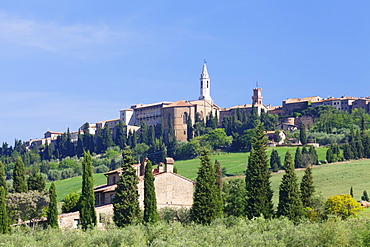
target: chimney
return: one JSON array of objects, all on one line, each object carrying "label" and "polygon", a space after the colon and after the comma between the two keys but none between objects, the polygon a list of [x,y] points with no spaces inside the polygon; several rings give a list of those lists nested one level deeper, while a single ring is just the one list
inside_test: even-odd
[{"label": "chimney", "polygon": [[161,161],[158,165],[158,172],[160,173],[164,172],[164,167],[162,162]]},{"label": "chimney", "polygon": [[166,172],[170,172],[173,173],[174,159],[169,157],[168,156],[165,160],[167,161],[165,161],[166,163]]}]

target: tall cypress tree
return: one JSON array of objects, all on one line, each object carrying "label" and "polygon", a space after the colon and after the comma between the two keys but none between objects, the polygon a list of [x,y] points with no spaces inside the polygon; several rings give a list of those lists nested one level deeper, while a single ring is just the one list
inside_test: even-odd
[{"label": "tall cypress tree", "polygon": [[255,129],[255,134],[252,141],[252,151],[251,149],[248,165],[246,172],[246,185],[247,197],[246,214],[250,220],[255,217],[258,217],[262,214],[266,218],[271,218],[273,214],[273,205],[272,200],[273,192],[271,188],[270,175],[267,155],[265,151],[266,151],[267,138],[265,136],[262,124],[260,122]]},{"label": "tall cypress tree", "polygon": [[201,164],[196,181],[195,189],[193,197],[194,199],[193,205],[190,212],[191,218],[195,223],[208,224],[215,219],[222,215],[222,203],[220,187],[217,185],[217,181],[215,167],[211,162],[208,156],[208,151],[202,149],[200,158]]},{"label": "tall cypress tree", "polygon": [[280,170],[281,166],[281,161],[277,151],[274,149],[273,148],[270,158],[270,168],[271,168],[273,172],[278,172]]},{"label": "tall cypress tree", "polygon": [[144,214],[143,218],[144,222],[149,223],[154,223],[158,221],[158,214],[157,209],[156,196],[154,184],[154,177],[152,171],[152,164],[150,160],[148,160],[145,168],[144,181]]},{"label": "tall cypress tree", "polygon": [[84,152],[84,156],[82,162],[82,172],[83,170],[82,179],[82,192],[80,198],[80,205],[79,209],[80,215],[80,223],[83,230],[95,227],[97,222],[95,208],[94,209],[95,204],[94,187],[93,183],[92,164],[92,160],[91,156],[89,152]]},{"label": "tall cypress tree", "polygon": [[13,192],[18,193],[27,192],[28,190],[26,180],[26,176],[25,171],[24,164],[21,158],[19,157],[17,157],[13,173]]},{"label": "tall cypress tree", "polygon": [[0,188],[1,186],[3,187],[5,191],[5,196],[7,193],[6,178],[4,166],[4,165],[0,160]]},{"label": "tall cypress tree", "polygon": [[300,140],[302,145],[306,145],[307,143],[307,135],[306,128],[304,124],[305,123],[301,123],[300,130]]},{"label": "tall cypress tree", "polygon": [[300,168],[304,165],[301,164],[303,164],[302,159],[302,155],[301,151],[299,147],[297,147],[295,154],[294,163],[294,167],[296,168]]},{"label": "tall cypress tree", "polygon": [[279,189],[279,201],[277,211],[277,216],[285,216],[293,221],[298,221],[303,215],[303,208],[298,185],[297,178],[295,173],[291,154],[289,150],[286,152],[285,161],[284,159],[285,174],[283,175],[281,183]]},{"label": "tall cypress tree", "polygon": [[312,169],[309,165],[305,170],[300,186],[301,198],[303,206],[304,207],[313,207],[313,196],[315,192],[315,188],[313,184]]},{"label": "tall cypress tree", "polygon": [[127,142],[126,128],[122,121],[120,120],[118,124],[116,126],[115,136],[114,140],[115,144],[121,148],[122,149],[124,148]]},{"label": "tall cypress tree", "polygon": [[132,166],[135,162],[133,157],[132,157],[130,148],[126,147],[123,151],[123,157],[124,163],[122,169],[121,177],[117,184],[117,187],[115,191],[115,197],[113,198],[113,202],[114,214],[113,219],[115,223],[118,227],[124,227],[131,224],[140,222],[140,211],[138,197],[139,199],[138,190],[138,178],[135,170]]},{"label": "tall cypress tree", "polygon": [[10,232],[9,222],[7,213],[6,204],[6,195],[5,190],[3,186],[0,186],[0,234],[5,234]]},{"label": "tall cypress tree", "polygon": [[55,184],[53,181],[49,189],[49,195],[50,201],[47,214],[47,225],[52,228],[58,228],[58,217],[57,200],[57,196],[56,191]]},{"label": "tall cypress tree", "polygon": [[353,187],[351,186],[350,190],[350,194],[352,198],[354,198]]},{"label": "tall cypress tree", "polygon": [[310,155],[312,159],[312,165],[316,165],[320,164],[318,162],[318,156],[316,150],[314,146],[310,146],[309,151]]}]

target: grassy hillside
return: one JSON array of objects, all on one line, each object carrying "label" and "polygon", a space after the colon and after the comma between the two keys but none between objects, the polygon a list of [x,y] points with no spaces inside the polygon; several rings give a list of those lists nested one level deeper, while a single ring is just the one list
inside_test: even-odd
[{"label": "grassy hillside", "polygon": [[[249,153],[229,153],[225,154],[219,154],[211,155],[210,158],[213,163],[216,160],[220,162],[222,167],[226,168],[227,174],[235,173],[241,175],[245,171],[246,165],[248,159]],[[200,166],[200,161],[197,157],[196,159],[187,160],[183,161],[175,161],[175,165],[177,168],[179,174],[193,180],[196,178],[199,166]],[[272,150],[275,149],[277,150],[280,156],[283,165],[284,156],[287,150],[290,150],[294,158],[296,147],[277,147],[275,148],[267,148],[267,154],[269,158]],[[327,147],[316,148],[318,154],[319,160],[325,160],[326,153]]]},{"label": "grassy hillside", "polygon": [[[59,202],[68,194],[72,192],[81,193],[82,181],[82,176],[78,176],[78,177],[71,178],[63,180],[56,181],[55,183],[56,187],[57,199]],[[101,173],[97,173],[99,174],[94,174],[94,186],[103,185],[101,184],[106,184],[106,177]],[[46,187],[49,188],[50,184],[49,182]]]}]

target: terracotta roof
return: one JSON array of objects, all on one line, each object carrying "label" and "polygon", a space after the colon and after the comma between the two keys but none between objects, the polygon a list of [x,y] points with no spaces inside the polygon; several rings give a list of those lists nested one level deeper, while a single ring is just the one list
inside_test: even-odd
[{"label": "terracotta roof", "polygon": [[190,102],[181,100],[178,101],[173,103],[165,106],[163,106],[163,108],[176,107],[186,107],[193,106]]},{"label": "terracotta roof", "polygon": [[119,111],[135,111],[133,109],[129,108],[125,109]]},{"label": "terracotta roof", "polygon": [[98,186],[94,188],[94,192],[105,192],[103,193],[108,192],[115,191],[115,190],[117,186],[117,184],[109,185],[105,184],[105,185]]},{"label": "terracotta roof", "polygon": [[136,108],[136,109],[140,108],[144,108],[154,106],[158,106],[164,104],[168,105],[169,104],[173,103],[174,102],[164,101],[162,102],[160,102],[148,104],[141,104],[133,105],[132,107]]},{"label": "terracotta roof", "polygon": [[[110,171],[107,172],[103,174],[106,175],[107,175],[120,172],[122,169],[123,168],[120,168]],[[131,166],[135,166],[133,167],[138,166],[141,164],[134,164]]]},{"label": "terracotta roof", "polygon": [[63,134],[63,132],[47,131],[46,133],[57,134]]},{"label": "terracotta roof", "polygon": [[98,123],[111,122],[121,120],[119,119],[114,119],[112,120],[107,120],[98,122]]},{"label": "terracotta roof", "polygon": [[313,97],[308,97],[301,99],[303,98],[296,98],[284,100],[283,102],[288,103],[293,103],[302,102],[311,101],[315,99],[320,99],[318,100],[322,99],[318,96],[311,96]]}]

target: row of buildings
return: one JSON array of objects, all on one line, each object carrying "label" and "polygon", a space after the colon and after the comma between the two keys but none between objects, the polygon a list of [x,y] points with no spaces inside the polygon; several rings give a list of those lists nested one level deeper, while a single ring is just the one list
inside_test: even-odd
[{"label": "row of buildings", "polygon": [[[208,72],[206,63],[204,62],[200,79],[200,97],[196,100],[181,100],[174,102],[165,101],[148,104],[137,104],[125,109],[119,111],[119,118],[102,121],[94,124],[90,124],[89,130],[91,134],[95,134],[96,129],[103,128],[107,125],[112,129],[121,121],[132,131],[137,131],[141,123],[145,121],[147,125],[157,125],[161,123],[162,118],[164,122],[165,130],[168,131],[170,125],[169,121],[172,120],[176,137],[180,141],[187,142],[187,121],[189,117],[194,124],[196,114],[204,119],[211,114],[218,117],[220,126],[225,117],[233,115],[237,109],[246,114],[251,114],[253,104],[259,114],[262,110],[271,114],[275,114],[279,116],[290,116],[300,110],[321,105],[330,105],[338,110],[350,112],[354,108],[363,108],[368,113],[370,113],[370,97],[359,98],[343,96],[339,98],[332,97],[325,99],[318,96],[287,99],[283,101],[281,106],[263,105],[262,89],[257,86],[253,91],[252,100],[250,104],[237,105],[229,108],[221,108],[215,104],[211,96],[211,80]],[[31,145],[34,141],[38,144],[52,143],[61,132],[47,131],[42,139],[36,139],[28,141],[26,145]],[[77,141],[78,131],[70,132],[72,141]],[[297,125],[297,123],[288,119],[289,125]],[[288,122],[284,118],[282,122]]]}]

